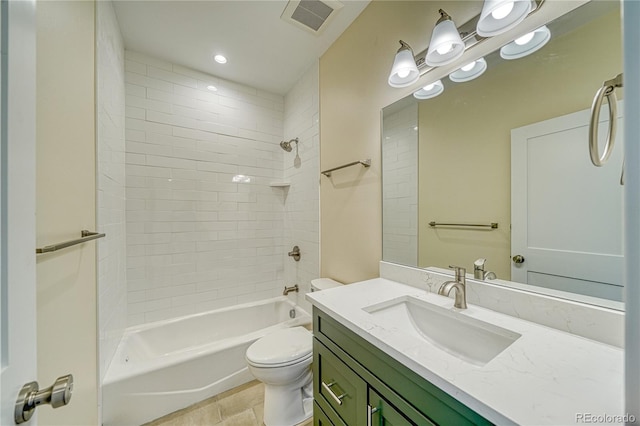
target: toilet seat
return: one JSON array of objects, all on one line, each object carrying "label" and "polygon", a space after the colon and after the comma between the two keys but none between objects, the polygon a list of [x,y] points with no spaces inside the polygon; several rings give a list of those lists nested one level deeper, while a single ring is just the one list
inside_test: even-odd
[{"label": "toilet seat", "polygon": [[246,352],[246,361],[253,366],[263,368],[274,368],[287,366],[307,361],[311,359],[312,355],[312,335],[305,327],[293,327],[276,331],[259,339],[250,346]]}]

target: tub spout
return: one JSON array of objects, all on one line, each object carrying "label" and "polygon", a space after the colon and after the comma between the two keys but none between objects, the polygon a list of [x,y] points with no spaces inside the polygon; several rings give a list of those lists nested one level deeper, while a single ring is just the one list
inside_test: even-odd
[{"label": "tub spout", "polygon": [[291,292],[298,292],[299,290],[299,288],[297,284],[296,285],[289,287],[284,287],[283,295],[287,295]]}]

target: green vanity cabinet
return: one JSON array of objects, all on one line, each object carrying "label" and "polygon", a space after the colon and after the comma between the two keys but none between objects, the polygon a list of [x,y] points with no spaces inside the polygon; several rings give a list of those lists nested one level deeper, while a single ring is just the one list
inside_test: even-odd
[{"label": "green vanity cabinet", "polygon": [[381,425],[490,425],[491,423],[464,405],[342,325],[314,306],[314,360],[313,364],[314,382],[314,425],[344,425],[348,426]]},{"label": "green vanity cabinet", "polygon": [[314,403],[313,412],[313,425],[316,426],[333,426],[333,423],[331,421],[323,411],[318,405],[315,401]]}]

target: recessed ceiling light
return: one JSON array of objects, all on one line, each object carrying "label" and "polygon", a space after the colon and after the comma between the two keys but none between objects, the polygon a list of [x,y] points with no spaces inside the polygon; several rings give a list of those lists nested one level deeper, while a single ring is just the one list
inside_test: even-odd
[{"label": "recessed ceiling light", "polygon": [[207,89],[211,91],[215,91],[214,92],[218,90],[217,87],[213,86],[214,85],[211,85],[207,86]]},{"label": "recessed ceiling light", "polygon": [[218,54],[214,56],[214,60],[219,63],[222,64],[223,64],[227,63],[227,59],[225,56]]}]

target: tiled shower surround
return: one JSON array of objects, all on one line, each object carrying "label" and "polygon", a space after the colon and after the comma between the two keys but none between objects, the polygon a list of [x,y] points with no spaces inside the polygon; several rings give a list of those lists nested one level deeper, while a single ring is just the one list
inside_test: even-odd
[{"label": "tiled shower surround", "polygon": [[[134,52],[125,51],[126,112],[126,161],[128,324],[134,325],[276,296],[282,293],[285,254],[290,248],[284,245],[284,212],[288,189],[270,186],[271,182],[283,180],[284,151],[279,147],[284,131],[284,97],[226,81]],[[213,84],[217,91],[207,89]]]},{"label": "tiled shower surround", "polygon": [[418,190],[417,186],[418,164],[418,110],[417,103],[412,103],[394,112],[385,111],[382,140],[383,171],[383,259],[400,264],[413,265],[418,265]]},{"label": "tiled shower surround", "polygon": [[112,2],[96,2],[96,35],[97,43],[96,52],[97,88],[96,92],[97,126],[97,216],[98,231],[106,233],[107,237],[97,240],[98,256],[98,299],[100,348],[99,363],[99,374],[102,381],[126,326],[127,291],[126,274],[125,165],[125,98],[124,75],[124,48]]},{"label": "tiled shower surround", "polygon": [[299,284],[300,290],[296,296],[298,304],[310,313],[311,305],[305,299],[304,294],[310,291],[311,280],[319,277],[319,179],[320,175],[319,154],[319,108],[318,85],[318,67],[316,62],[290,90],[285,97],[284,139],[299,138],[298,149],[294,148],[291,153],[284,153],[284,178],[292,185],[284,190],[284,239],[286,252],[291,251],[294,245],[298,245],[302,256],[298,262],[284,253],[285,285]]}]

